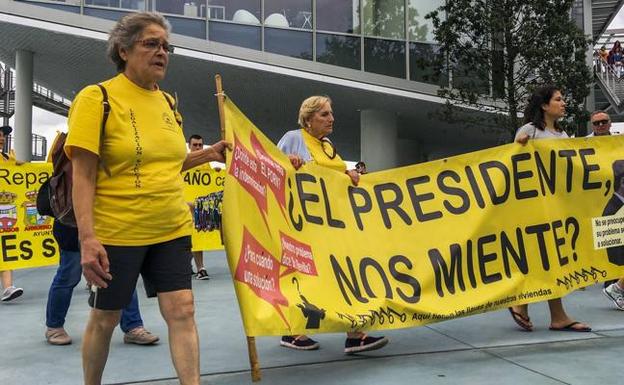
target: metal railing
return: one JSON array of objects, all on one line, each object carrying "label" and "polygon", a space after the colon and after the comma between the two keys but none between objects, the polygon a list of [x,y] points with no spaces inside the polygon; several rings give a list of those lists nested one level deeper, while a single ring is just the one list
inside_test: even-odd
[{"label": "metal railing", "polygon": [[594,59],[594,72],[595,76],[613,107],[619,113],[622,109],[622,103],[624,100],[624,62],[620,65],[610,64],[599,58]]},{"label": "metal railing", "polygon": [[[43,136],[36,134],[32,134],[32,161],[45,161],[47,156],[47,138]],[[13,147],[13,135],[9,135],[5,142],[5,146],[4,151],[9,152]]]},{"label": "metal railing", "polygon": [[57,94],[53,91],[47,88],[37,84],[33,84],[33,92],[49,100],[66,105],[69,108],[71,104],[71,100],[69,100]]}]

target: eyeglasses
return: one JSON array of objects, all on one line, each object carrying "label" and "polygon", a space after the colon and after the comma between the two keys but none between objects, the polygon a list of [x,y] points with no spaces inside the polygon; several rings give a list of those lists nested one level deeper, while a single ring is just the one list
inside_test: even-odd
[{"label": "eyeglasses", "polygon": [[611,121],[607,120],[601,120],[597,121],[592,121],[592,124],[595,126],[605,125],[609,123]]},{"label": "eyeglasses", "polygon": [[321,140],[321,145],[323,152],[327,155],[330,160],[333,160],[336,156],[336,149],[332,142],[328,139],[328,138],[324,137]]},{"label": "eyeglasses", "polygon": [[174,51],[174,47],[171,45],[166,41],[162,41],[162,42],[158,39],[144,39],[142,40],[137,40],[137,43],[139,43],[144,47],[150,50],[158,51],[162,47],[167,53],[172,54]]}]

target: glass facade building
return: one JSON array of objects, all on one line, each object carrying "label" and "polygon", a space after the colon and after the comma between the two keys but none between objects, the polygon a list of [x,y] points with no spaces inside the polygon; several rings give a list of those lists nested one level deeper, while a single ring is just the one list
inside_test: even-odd
[{"label": "glass facade building", "polygon": [[434,76],[433,58],[437,50],[434,40],[432,23],[425,16],[443,4],[445,0],[18,0],[23,2],[116,21],[125,13],[144,10],[162,12],[170,22],[175,33],[202,39],[355,70],[425,83],[444,84],[449,80],[444,76]]}]

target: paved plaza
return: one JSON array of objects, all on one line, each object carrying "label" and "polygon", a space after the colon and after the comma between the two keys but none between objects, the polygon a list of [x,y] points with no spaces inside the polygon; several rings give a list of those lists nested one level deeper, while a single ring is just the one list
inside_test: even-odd
[{"label": "paved plaza", "polygon": [[[345,356],[342,352],[345,337],[343,333],[316,335],[322,346],[319,351],[301,352],[280,347],[278,337],[256,338],[263,378],[260,384],[279,385],[339,384],[344,385],[387,384],[515,384],[589,384],[612,385],[623,383],[620,360],[624,352],[624,312],[616,310],[601,292],[602,285],[595,285],[573,293],[565,298],[566,310],[575,318],[590,323],[594,330],[590,333],[556,332],[548,330],[548,311],[545,302],[530,307],[535,332],[520,332],[506,310],[409,329],[386,331],[391,343],[384,349],[356,356]],[[81,335],[88,315],[87,296],[83,281],[76,289],[65,327],[75,342],[68,346],[50,346],[44,341],[45,307],[48,289],[56,267],[15,271],[16,283],[25,289],[25,295],[12,303],[0,304],[0,323],[3,329],[0,385],[67,385],[80,384],[82,379],[80,355]],[[211,277],[209,281],[193,281],[196,304],[196,318],[200,335],[202,384],[227,385],[251,383],[246,343],[231,278],[223,252],[205,253],[205,260]],[[141,311],[147,328],[161,337],[161,342],[154,346],[123,345],[122,332],[117,328],[113,337],[110,355],[104,375],[104,384],[145,384],[168,385],[177,384],[173,367],[170,361],[166,326],[159,313],[156,299],[146,299],[142,288],[139,293]]]}]

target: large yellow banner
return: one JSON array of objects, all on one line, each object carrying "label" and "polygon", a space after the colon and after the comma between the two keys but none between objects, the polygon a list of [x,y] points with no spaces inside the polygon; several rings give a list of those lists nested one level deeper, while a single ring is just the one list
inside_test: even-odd
[{"label": "large yellow banner", "polygon": [[250,336],[404,328],[562,296],[578,288],[624,275],[624,215],[617,213],[624,203],[624,136],[532,141],[527,145],[511,144],[436,161],[363,175],[358,186],[352,185],[348,176],[310,163],[295,171],[287,159],[228,99],[225,104],[226,137],[235,146],[228,158],[224,205],[225,245],[246,332]]},{"label": "large yellow banner", "polygon": [[[39,215],[36,209],[36,198],[40,185],[52,175],[52,167],[51,163],[27,163],[20,165],[0,163],[0,245],[1,249],[0,270],[11,270],[59,264],[59,256],[58,247],[52,233],[52,218]],[[223,249],[219,228],[213,225],[220,222],[218,212],[221,208],[212,205],[220,199],[217,195],[222,191],[225,178],[225,171],[216,171],[208,167],[198,167],[181,174],[185,184],[185,198],[193,208],[195,227],[192,235],[193,249],[195,251]],[[208,218],[208,214],[214,214]]]}]

